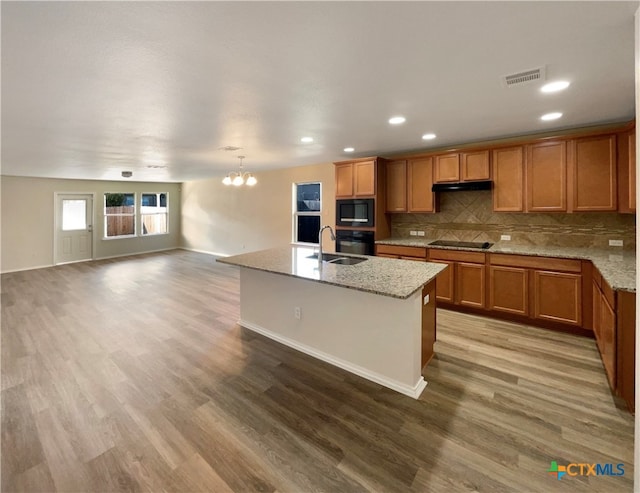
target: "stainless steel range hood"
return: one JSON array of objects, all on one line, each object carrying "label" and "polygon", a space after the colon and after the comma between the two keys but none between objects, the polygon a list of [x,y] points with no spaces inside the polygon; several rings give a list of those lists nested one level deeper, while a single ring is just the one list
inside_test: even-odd
[{"label": "stainless steel range hood", "polygon": [[454,191],[488,190],[492,190],[492,181],[488,180],[484,181],[473,181],[465,182],[445,183],[441,183],[433,184],[432,188],[432,192]]}]

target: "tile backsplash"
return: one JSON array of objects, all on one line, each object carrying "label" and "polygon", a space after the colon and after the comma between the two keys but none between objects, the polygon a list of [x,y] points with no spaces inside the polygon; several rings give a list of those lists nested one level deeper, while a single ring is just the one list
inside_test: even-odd
[{"label": "tile backsplash", "polygon": [[601,213],[495,213],[492,209],[492,191],[467,191],[465,192],[440,192],[440,211],[435,214],[391,214],[392,236],[410,238],[410,230],[425,231],[425,238],[435,238],[466,241],[487,241],[499,244],[501,235],[511,235],[509,244],[520,245],[563,246],[609,248],[608,239],[624,240],[624,249],[635,249],[635,214]]}]

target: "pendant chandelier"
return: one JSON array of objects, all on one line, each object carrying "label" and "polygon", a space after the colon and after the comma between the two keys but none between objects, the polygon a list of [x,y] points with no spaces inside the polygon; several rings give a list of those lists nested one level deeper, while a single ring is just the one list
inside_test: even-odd
[{"label": "pendant chandelier", "polygon": [[257,180],[253,174],[248,172],[243,172],[243,166],[242,161],[246,156],[237,156],[240,160],[239,172],[234,172],[228,173],[222,181],[223,185],[233,185],[238,187],[245,184],[248,186],[253,186],[257,184]]}]

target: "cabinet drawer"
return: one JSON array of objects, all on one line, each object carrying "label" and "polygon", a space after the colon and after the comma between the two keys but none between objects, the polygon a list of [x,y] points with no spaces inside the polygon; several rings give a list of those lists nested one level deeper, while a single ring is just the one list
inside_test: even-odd
[{"label": "cabinet drawer", "polygon": [[539,269],[543,270],[581,273],[582,269],[580,260],[565,259],[549,257],[542,257],[506,254],[492,254],[490,256],[490,264],[515,267]]},{"label": "cabinet drawer", "polygon": [[458,251],[446,250],[429,249],[429,260],[440,260],[455,261],[473,263],[480,263],[484,264],[486,259],[485,253],[477,252]]},{"label": "cabinet drawer", "polygon": [[389,245],[376,245],[376,254],[393,255],[404,257],[419,257],[426,258],[426,248],[416,247],[403,246]]}]

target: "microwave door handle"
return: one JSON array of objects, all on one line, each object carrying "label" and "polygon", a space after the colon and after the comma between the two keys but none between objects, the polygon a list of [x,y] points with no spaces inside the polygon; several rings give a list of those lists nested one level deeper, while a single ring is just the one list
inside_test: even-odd
[{"label": "microwave door handle", "polygon": [[341,221],[358,222],[367,222],[367,219],[351,218],[340,218]]}]

